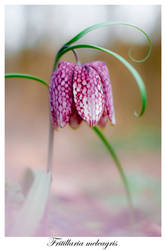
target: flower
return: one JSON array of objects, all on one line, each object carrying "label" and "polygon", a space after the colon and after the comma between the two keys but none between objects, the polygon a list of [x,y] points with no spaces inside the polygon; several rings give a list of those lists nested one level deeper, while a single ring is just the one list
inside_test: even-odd
[{"label": "flower", "polygon": [[58,127],[63,128],[67,124],[74,128],[78,127],[82,120],[85,120],[90,126],[94,126],[98,124],[101,127],[105,127],[109,118],[111,124],[115,124],[115,119],[113,102],[112,89],[109,74],[107,67],[104,62],[100,61],[89,62],[81,65],[76,64],[64,61],[59,63],[56,71],[52,73],[50,81],[49,91],[50,105],[51,121],[54,128]]}]

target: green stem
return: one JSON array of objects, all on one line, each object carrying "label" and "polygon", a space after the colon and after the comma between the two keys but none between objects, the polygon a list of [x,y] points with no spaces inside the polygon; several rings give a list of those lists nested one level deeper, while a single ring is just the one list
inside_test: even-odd
[{"label": "green stem", "polygon": [[13,73],[7,73],[6,75],[5,73],[5,78],[24,78],[34,80],[39,82],[47,86],[47,87],[50,85],[41,79],[35,76],[27,74]]},{"label": "green stem", "polygon": [[131,55],[131,49],[129,52],[129,57],[132,61],[137,62],[145,62],[150,56],[152,49],[152,42],[150,38],[145,31],[138,27],[138,26],[131,24],[119,21],[107,21],[109,22],[104,22],[93,25],[86,28],[80,32],[70,40],[61,48],[62,50],[67,47],[73,43],[77,41],[88,33],[94,30],[104,27],[114,25],[121,25],[131,27],[137,30],[143,34],[146,38],[149,44],[149,49],[147,55],[142,59],[138,59],[140,60],[134,59]]},{"label": "green stem", "polygon": [[130,190],[127,178],[122,167],[120,162],[114,150],[108,141],[99,129],[96,126],[92,128],[94,131],[99,137],[109,152],[113,159],[117,167],[121,177],[122,181],[123,182],[126,194],[130,209],[133,210],[132,200],[130,192]]}]

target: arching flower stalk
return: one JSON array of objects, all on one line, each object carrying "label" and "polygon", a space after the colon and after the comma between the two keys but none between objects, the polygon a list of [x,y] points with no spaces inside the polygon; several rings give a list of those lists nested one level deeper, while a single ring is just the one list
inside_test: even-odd
[{"label": "arching flower stalk", "polygon": [[[108,70],[106,64],[101,61],[89,62],[82,64],[79,61],[76,50],[81,48],[96,49],[113,56],[121,62],[128,69],[135,79],[141,95],[142,103],[142,107],[139,114],[135,113],[138,118],[144,114],[146,106],[146,90],[142,78],[132,65],[122,57],[116,53],[107,49],[95,45],[83,44],[71,45],[89,32],[104,26],[113,25],[122,25],[131,27],[136,29],[145,35],[149,43],[149,50],[147,55],[144,59],[138,60],[132,58],[130,50],[129,56],[132,61],[137,62],[143,62],[149,58],[152,48],[151,40],[145,32],[137,26],[121,22],[103,22],[89,27],[82,31],[64,45],[58,52],[56,56],[53,71],[50,78],[50,84],[49,84],[37,77],[25,74],[12,73],[4,75],[6,78],[17,77],[32,79],[41,83],[49,87],[50,115],[50,124],[48,149],[47,172],[51,174],[52,164],[53,140],[54,131],[57,127],[62,128],[68,124],[73,128],[77,128],[81,123],[82,121],[86,121],[87,123],[99,137],[111,155],[117,167],[124,185],[129,205],[132,211],[132,200],[129,185],[125,173],[115,152],[110,144],[98,127],[105,127],[108,121],[113,125],[115,125],[115,114],[113,100],[112,88]],[[72,49],[76,59],[76,63],[63,61],[59,62],[60,57]],[[28,197],[29,202],[25,202],[24,211],[28,211],[28,207],[36,194],[34,185]],[[39,190],[43,193],[43,188],[37,188],[39,196]],[[23,210],[20,218],[24,217]],[[48,181],[46,185],[50,185],[50,181]],[[35,210],[31,209],[30,211],[37,211],[36,207]],[[42,186],[42,181],[39,182]],[[27,229],[28,227],[28,221],[27,223]],[[33,231],[31,227],[31,233]]]}]

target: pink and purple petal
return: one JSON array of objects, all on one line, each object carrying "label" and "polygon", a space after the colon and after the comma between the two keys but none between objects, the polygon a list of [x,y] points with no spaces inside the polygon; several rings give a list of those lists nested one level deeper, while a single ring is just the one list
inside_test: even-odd
[{"label": "pink and purple petal", "polygon": [[104,128],[107,124],[108,120],[108,116],[106,106],[105,109],[102,115],[102,116],[99,121],[98,124],[101,128]]},{"label": "pink and purple petal", "polygon": [[91,62],[84,64],[93,68],[99,75],[103,84],[104,90],[105,99],[107,112],[109,118],[112,124],[114,124],[116,123],[115,118],[114,106],[113,101],[112,88],[109,73],[108,69],[105,63],[101,61],[93,61],[95,62]]},{"label": "pink and purple petal", "polygon": [[103,113],[105,104],[105,99],[103,90],[103,86],[100,78],[98,74],[93,68],[86,65],[80,66],[76,65],[75,67],[73,81],[73,92],[75,105],[78,113],[81,117],[84,120],[88,122],[89,126],[94,126],[97,124],[101,117]]},{"label": "pink and purple petal", "polygon": [[75,129],[78,128],[82,121],[82,119],[79,115],[76,109],[77,108],[73,108],[73,111],[71,116],[70,119],[69,123],[71,128]]},{"label": "pink and purple petal", "polygon": [[59,127],[63,128],[68,122],[69,124],[70,117],[72,113],[72,105],[73,101],[72,86],[73,76],[74,64],[72,63],[67,62],[63,61],[65,62],[60,62],[56,71],[52,73],[50,81],[49,91],[50,103],[51,120],[54,128]]}]

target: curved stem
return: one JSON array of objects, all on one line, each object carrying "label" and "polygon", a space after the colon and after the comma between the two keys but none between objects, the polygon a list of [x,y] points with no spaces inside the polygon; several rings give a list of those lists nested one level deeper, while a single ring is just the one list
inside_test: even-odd
[{"label": "curved stem", "polygon": [[27,74],[13,73],[7,73],[6,75],[5,73],[5,78],[24,78],[34,80],[39,82],[47,86],[47,87],[50,85],[41,79],[35,76]]},{"label": "curved stem", "polygon": [[76,64],[81,65],[81,63],[80,63],[77,50],[73,49],[72,51],[75,57],[76,63]]},{"label": "curved stem", "polygon": [[107,21],[109,22],[104,22],[93,25],[86,28],[79,33],[66,43],[62,48],[63,49],[75,42],[77,41],[88,33],[94,30],[104,27],[114,25],[121,25],[131,27],[141,32],[146,38],[149,44],[149,49],[147,55],[142,59],[138,59],[140,60],[134,59],[131,55],[131,51],[129,51],[129,58],[134,62],[145,62],[150,56],[152,49],[152,42],[150,38],[145,31],[138,27],[138,26],[131,24],[119,21]]},{"label": "curved stem", "polygon": [[135,111],[135,116],[140,117],[144,114],[146,107],[147,98],[146,97],[146,91],[144,83],[141,77],[134,67],[126,60],[123,57],[116,53],[107,49],[103,48],[99,46],[87,44],[77,44],[79,45],[74,45],[70,47],[66,48],[59,53],[57,54],[55,66],[55,68],[61,56],[67,52],[74,49],[83,48],[89,48],[98,50],[104,52],[113,56],[124,64],[131,73],[135,79],[140,91],[141,96],[142,100],[142,108],[140,113],[138,115]]},{"label": "curved stem", "polygon": [[124,185],[125,190],[127,198],[131,212],[132,214],[133,212],[133,208],[131,195],[129,186],[126,175],[125,174],[120,162],[114,150],[108,141],[99,129],[96,126],[92,128],[94,131],[98,136],[101,140],[109,152],[113,159],[116,165],[119,172],[121,178]]}]

